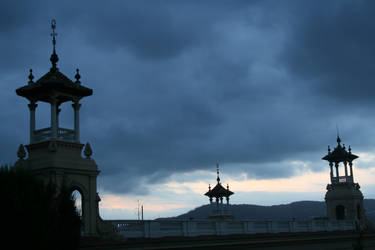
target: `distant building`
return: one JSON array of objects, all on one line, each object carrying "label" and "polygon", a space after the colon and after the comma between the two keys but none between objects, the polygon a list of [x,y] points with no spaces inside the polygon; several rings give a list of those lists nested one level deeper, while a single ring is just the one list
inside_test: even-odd
[{"label": "distant building", "polygon": [[[221,185],[220,181],[219,172],[219,164],[217,164],[217,183],[214,188],[211,189],[211,187],[209,184],[209,191],[204,194],[209,197],[210,204],[212,208],[212,214],[207,218],[212,219],[234,219],[233,215],[231,213],[229,205],[229,197],[234,194],[233,192],[229,190],[229,184],[227,184],[227,188],[225,188]],[[226,204],[222,202],[225,197],[226,201]],[[212,200],[215,199],[214,201]]]},{"label": "distant building", "polygon": [[[363,227],[366,221],[365,214],[365,210],[363,204],[363,196],[359,184],[354,182],[353,167],[353,161],[359,157],[356,155],[352,154],[350,145],[347,152],[345,145],[341,145],[341,140],[339,136],[337,138],[337,145],[332,152],[329,146],[328,148],[328,154],[321,159],[329,161],[330,171],[330,176],[331,184],[327,184],[327,191],[325,197],[327,208],[327,215],[329,220],[353,220]],[[340,175],[340,167],[344,168],[344,175]]]}]

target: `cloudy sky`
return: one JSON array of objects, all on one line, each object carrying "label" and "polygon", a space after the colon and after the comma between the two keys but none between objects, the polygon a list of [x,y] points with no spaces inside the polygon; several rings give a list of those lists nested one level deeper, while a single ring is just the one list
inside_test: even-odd
[{"label": "cloudy sky", "polygon": [[[83,99],[81,111],[81,141],[90,143],[101,172],[98,178],[98,189],[102,198],[101,213],[104,218],[135,219],[138,199],[145,208],[145,218],[176,215],[208,202],[203,195],[209,184],[215,184],[215,163],[220,163],[222,181],[229,184],[234,193],[232,203],[239,204],[244,203],[269,205],[301,200],[323,200],[329,177],[329,166],[320,159],[326,154],[327,145],[335,146],[338,127],[341,138],[360,158],[355,165],[354,177],[361,185],[365,198],[375,198],[375,110],[375,1],[365,1],[277,1],[107,1],[103,4],[87,1],[14,1],[0,0],[0,163],[14,163],[18,144],[28,144],[28,115],[27,101],[15,94],[15,89],[27,83],[28,70],[32,67],[36,80],[50,69],[49,57],[52,51],[50,22],[54,17],[57,22],[57,52],[60,59],[58,66],[61,72],[73,79],[77,66],[80,70],[82,83],[94,90],[93,96]],[[50,125],[48,105],[39,104],[37,111],[37,129]],[[73,112],[67,104],[62,106],[61,126],[73,128]]]}]

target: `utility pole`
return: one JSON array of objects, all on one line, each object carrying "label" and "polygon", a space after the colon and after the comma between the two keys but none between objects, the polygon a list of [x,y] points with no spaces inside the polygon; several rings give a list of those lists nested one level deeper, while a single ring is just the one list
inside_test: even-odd
[{"label": "utility pole", "polygon": [[144,215],[143,204],[141,207],[141,216],[143,222],[144,219]]},{"label": "utility pole", "polygon": [[138,216],[138,220],[140,220],[140,216],[139,205],[139,199],[137,205],[137,210],[138,214],[137,212]]}]

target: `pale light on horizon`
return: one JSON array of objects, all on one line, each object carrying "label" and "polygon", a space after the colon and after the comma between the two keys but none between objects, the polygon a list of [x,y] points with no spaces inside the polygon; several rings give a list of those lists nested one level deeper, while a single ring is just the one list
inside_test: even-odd
[{"label": "pale light on horizon", "polygon": [[[212,185],[216,183],[216,172],[211,172],[199,170],[188,173],[174,174],[170,181],[160,184],[150,185],[150,193],[147,195],[124,195],[114,194],[103,191],[101,195],[102,200],[100,204],[101,213],[105,219],[136,219],[138,200],[146,208],[147,214],[147,219],[153,219],[159,217],[169,217],[181,214],[202,205],[208,204],[208,199],[203,195],[208,189],[208,182]],[[269,197],[260,200],[259,196],[266,193],[270,196],[274,195],[274,202],[272,205],[293,201],[297,197],[304,197],[304,193],[309,200],[312,197],[324,197],[326,185],[329,183],[329,167],[323,171],[318,172],[314,172],[308,167],[311,162],[295,161],[290,161],[290,165],[299,165],[303,167],[298,170],[296,175],[288,178],[260,179],[248,178],[247,174],[243,173],[234,175],[226,174],[221,174],[221,179],[224,186],[229,183],[230,189],[236,194],[240,195],[241,199],[240,203],[245,204],[270,205]],[[365,198],[375,198],[375,193],[371,190],[374,185],[375,173],[375,167],[372,163],[375,158],[375,154],[367,152],[357,153],[360,157],[354,166],[354,180],[361,185],[361,189],[364,194]],[[177,181],[186,178],[190,176],[195,176],[191,181]],[[256,199],[254,193],[259,193]],[[235,197],[232,201],[239,201]],[[202,176],[202,178],[197,178],[197,176]]]}]

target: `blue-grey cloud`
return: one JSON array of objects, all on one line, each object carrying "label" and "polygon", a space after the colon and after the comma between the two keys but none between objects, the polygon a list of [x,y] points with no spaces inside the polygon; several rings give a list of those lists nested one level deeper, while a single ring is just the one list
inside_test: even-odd
[{"label": "blue-grey cloud", "polygon": [[[36,78],[41,77],[50,67],[49,58],[51,47],[49,23],[51,18],[57,18],[57,49],[60,59],[58,66],[63,73],[73,78],[75,68],[80,67],[83,84],[94,89],[94,95],[82,101],[81,118],[82,142],[90,141],[94,151],[94,156],[101,170],[100,185],[106,190],[113,192],[147,193],[147,183],[166,182],[171,174],[203,169],[213,169],[216,162],[248,166],[240,169],[255,178],[271,178],[294,175],[297,169],[276,163],[295,159],[310,160],[324,154],[327,144],[334,144],[336,123],[346,143],[351,143],[354,149],[365,150],[374,146],[375,135],[370,127],[374,120],[371,115],[374,65],[373,4],[368,1],[316,1],[303,4],[298,1],[216,1],[156,1],[114,2],[98,5],[87,2],[41,2],[37,3],[2,1],[0,5],[0,32],[1,36],[0,79],[1,130],[0,137],[1,162],[14,162],[17,145],[28,141],[28,115],[27,102],[16,96],[14,90],[27,82],[28,69],[33,67]],[[37,111],[38,126],[48,126],[48,106],[40,105]],[[72,112],[63,110],[61,119],[64,126],[72,126]],[[315,171],[326,167],[323,162],[318,166],[310,166]]]}]

